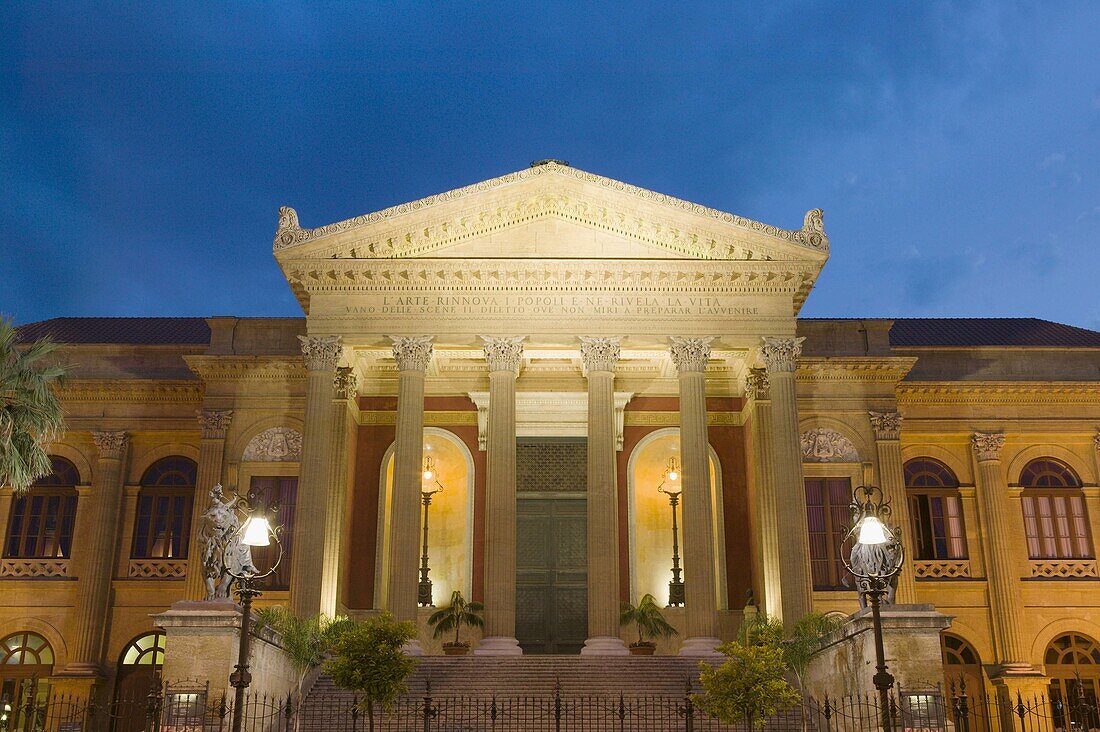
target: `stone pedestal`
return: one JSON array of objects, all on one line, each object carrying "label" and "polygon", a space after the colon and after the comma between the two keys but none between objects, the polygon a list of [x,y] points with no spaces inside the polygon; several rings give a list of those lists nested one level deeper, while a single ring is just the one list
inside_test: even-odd
[{"label": "stone pedestal", "polygon": [[[883,607],[881,612],[886,663],[895,680],[895,689],[915,690],[932,689],[943,685],[943,673],[940,633],[950,626],[952,618],[938,611],[931,605],[897,605]],[[826,640],[824,646],[812,660],[804,677],[805,692],[817,698],[836,698],[851,694],[867,695],[875,693],[872,678],[876,671],[876,654],[871,610],[867,608],[852,615],[844,626]]]}]

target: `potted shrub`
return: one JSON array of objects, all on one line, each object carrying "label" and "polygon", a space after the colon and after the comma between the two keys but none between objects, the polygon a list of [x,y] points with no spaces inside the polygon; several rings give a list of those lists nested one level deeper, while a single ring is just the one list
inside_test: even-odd
[{"label": "potted shrub", "polygon": [[626,603],[622,603],[620,615],[620,624],[624,626],[632,624],[636,625],[639,639],[628,647],[632,655],[653,655],[656,648],[655,638],[668,638],[679,632],[666,621],[659,605],[651,594],[645,594],[636,606]]},{"label": "potted shrub", "polygon": [[460,630],[463,625],[480,628],[484,626],[484,621],[480,613],[484,610],[482,603],[466,601],[459,590],[452,592],[450,604],[438,610],[430,616],[428,623],[435,628],[434,637],[439,638],[445,633],[454,631],[454,640],[443,643],[443,651],[447,656],[464,655],[469,651],[470,646],[469,642],[461,642],[459,636]]}]

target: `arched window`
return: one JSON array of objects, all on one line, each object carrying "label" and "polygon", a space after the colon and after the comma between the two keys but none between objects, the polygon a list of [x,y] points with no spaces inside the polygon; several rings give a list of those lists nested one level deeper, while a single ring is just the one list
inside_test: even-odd
[{"label": "arched window", "polygon": [[1051,458],[1041,458],[1027,463],[1020,476],[1020,484],[1023,489],[1021,500],[1029,555],[1031,559],[1072,559],[1093,558],[1093,552],[1086,508],[1080,480],[1068,466]]},{"label": "arched window", "polygon": [[[980,656],[971,644],[960,636],[946,632],[941,634],[941,650],[944,674],[945,686],[949,693],[965,693],[972,701],[971,708],[984,697],[984,678]],[[985,714],[978,713],[969,717],[970,729],[973,732],[985,732],[988,728]]]},{"label": "arched window", "polygon": [[938,461],[928,458],[917,458],[907,462],[904,467],[904,476],[912,525],[914,558],[918,560],[950,560],[968,558],[961,504],[958,489],[958,480],[949,468]]},{"label": "arched window", "polygon": [[1098,693],[1100,689],[1100,646],[1092,639],[1082,634],[1070,632],[1060,635],[1052,640],[1046,651],[1044,659],[1047,675],[1050,679],[1050,691],[1052,706],[1056,714],[1065,708],[1066,704],[1073,705],[1083,695],[1090,712],[1088,728],[1096,728],[1098,720],[1096,716]]},{"label": "arched window", "polygon": [[145,705],[141,702],[147,699],[151,690],[160,683],[160,671],[164,662],[165,634],[159,630],[136,637],[124,648],[120,656],[115,689],[115,705],[117,717],[112,732],[137,732],[146,729]]},{"label": "arched window", "polygon": [[[49,683],[47,679],[53,674],[54,654],[49,642],[37,633],[22,631],[6,636],[0,643],[0,725],[1,729],[42,729],[39,708],[43,708],[49,696]],[[34,719],[26,719],[27,709],[32,710],[29,715]]]},{"label": "arched window", "polygon": [[78,473],[74,465],[66,459],[58,456],[50,456],[53,470],[51,474],[35,482],[27,494],[15,499],[12,504],[3,556],[12,558],[65,559],[70,557],[77,504],[77,493],[75,487],[80,481]]},{"label": "arched window", "polygon": [[[0,666],[6,668],[10,666],[19,666],[24,667],[33,666],[41,668],[50,667],[46,674],[52,673],[52,666],[54,662],[54,655],[51,647],[45,638],[33,632],[20,632],[7,636],[0,644],[0,652],[4,653]],[[33,673],[34,669],[28,669],[28,674]]]},{"label": "arched window", "polygon": [[159,667],[163,665],[164,661],[165,633],[161,632],[152,632],[138,637],[131,641],[124,650],[120,659],[120,666],[125,667],[144,666]]},{"label": "arched window", "polygon": [[141,480],[131,557],[136,559],[157,558],[170,559],[183,559],[187,557],[192,509],[197,478],[197,466],[195,462],[183,456],[171,456],[159,460],[147,469]]}]

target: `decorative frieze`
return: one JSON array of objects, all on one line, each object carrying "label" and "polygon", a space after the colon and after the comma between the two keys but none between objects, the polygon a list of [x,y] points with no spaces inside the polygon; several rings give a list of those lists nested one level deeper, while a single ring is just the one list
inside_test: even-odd
[{"label": "decorative frieze", "polygon": [[1043,560],[1030,560],[1031,578],[1036,579],[1067,579],[1098,578],[1097,562],[1093,560]]},{"label": "decorative frieze", "polygon": [[346,400],[355,396],[357,384],[357,378],[353,367],[337,367],[334,379],[334,398]]},{"label": "decorative frieze", "polygon": [[902,419],[898,412],[880,412],[870,411],[868,413],[871,424],[876,440],[895,440],[899,439]]},{"label": "decorative frieze", "polygon": [[433,336],[391,336],[392,352],[399,371],[425,371],[430,364],[433,354]]},{"label": "decorative frieze", "polygon": [[995,461],[1000,460],[1001,453],[1005,443],[1005,435],[1002,433],[991,433],[975,432],[972,436],[972,445],[977,458],[978,462]]},{"label": "decorative frieze", "polygon": [[215,410],[205,409],[197,412],[197,417],[199,424],[202,438],[207,439],[224,439],[231,422],[233,414],[233,410]]},{"label": "decorative frieze", "polygon": [[268,462],[297,462],[301,460],[302,444],[302,435],[298,430],[288,427],[273,427],[264,430],[253,437],[247,445],[242,456],[242,461]]},{"label": "decorative frieze", "polygon": [[766,368],[751,368],[748,372],[745,378],[745,387],[746,395],[758,400],[765,400],[769,398],[769,392],[770,384]]},{"label": "decorative frieze", "polygon": [[119,380],[75,379],[66,382],[65,387],[59,391],[59,396],[63,403],[86,402],[99,402],[137,404],[201,404],[203,397],[203,385],[197,380]]},{"label": "decorative frieze", "polygon": [[946,579],[971,578],[971,566],[969,560],[917,560],[913,562],[915,579]]},{"label": "decorative frieze", "polygon": [[143,579],[181,579],[186,577],[188,562],[184,559],[130,559],[128,566],[128,577]]},{"label": "decorative frieze", "polygon": [[0,577],[21,578],[68,578],[70,559],[30,559],[6,558],[0,561]]},{"label": "decorative frieze", "polygon": [[93,432],[92,435],[94,443],[97,449],[99,458],[104,459],[120,459],[123,449],[128,438],[127,433],[123,432]]},{"label": "decorative frieze", "polygon": [[797,364],[797,358],[801,353],[802,343],[806,341],[804,337],[763,337],[762,341],[761,354],[769,372],[794,372]]},{"label": "decorative frieze", "polygon": [[711,353],[710,343],[714,337],[696,338],[686,338],[673,335],[670,339],[671,344],[669,350],[673,361],[679,373],[692,372],[705,372]]},{"label": "decorative frieze", "polygon": [[483,343],[483,348],[490,372],[501,371],[509,371],[514,372],[518,371],[523,355],[523,342],[527,336],[506,336],[502,337],[480,336]]},{"label": "decorative frieze", "polygon": [[581,345],[580,349],[584,374],[595,371],[603,371],[614,372],[620,357],[622,336],[608,337],[594,337],[580,336]]},{"label": "decorative frieze", "polygon": [[342,353],[342,340],[340,336],[306,336],[298,335],[308,371],[333,371]]},{"label": "decorative frieze", "polygon": [[817,428],[804,431],[800,437],[801,452],[803,462],[860,462],[860,456],[853,443],[844,435],[834,430],[827,428]]}]

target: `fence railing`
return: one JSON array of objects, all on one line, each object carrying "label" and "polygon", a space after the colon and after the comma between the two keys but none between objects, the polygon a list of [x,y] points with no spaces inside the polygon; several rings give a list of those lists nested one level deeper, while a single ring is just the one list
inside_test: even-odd
[{"label": "fence railing", "polygon": [[[300,701],[294,693],[282,697],[251,693],[246,698],[243,716],[245,732],[507,732],[747,732],[752,719],[729,725],[710,718],[693,703],[690,685],[680,697],[629,695],[613,697],[563,694],[559,686],[551,695],[494,698],[432,695],[430,683],[422,696],[404,696],[388,709],[377,709],[369,716],[359,698],[345,693],[315,693]],[[99,703],[69,695],[44,693],[44,681],[23,683],[20,699],[2,700],[0,732],[229,732],[232,716],[231,697],[210,694],[208,686],[154,686],[148,694]],[[1100,719],[1095,701],[1079,683],[1072,700],[1041,695],[1028,699],[969,693],[963,686],[919,691],[903,690],[891,697],[888,713],[896,732],[1083,732],[1100,729]],[[794,708],[763,721],[764,732],[868,732],[881,729],[883,715],[876,694],[804,700]]]}]

